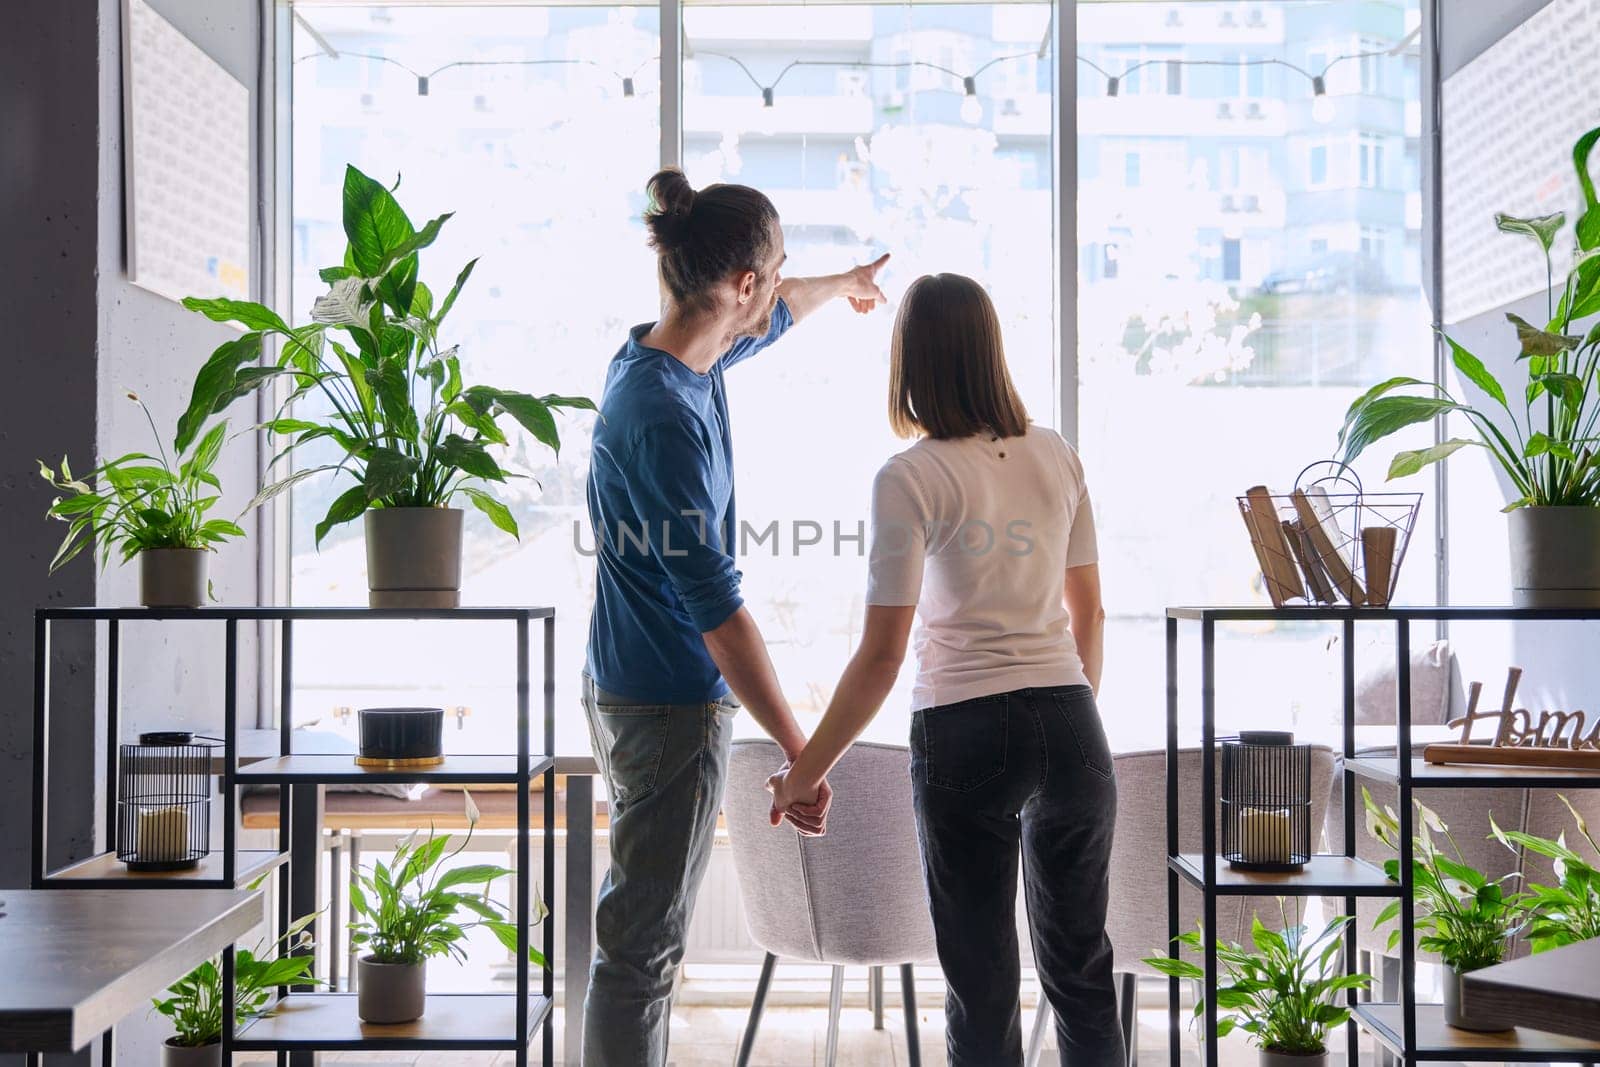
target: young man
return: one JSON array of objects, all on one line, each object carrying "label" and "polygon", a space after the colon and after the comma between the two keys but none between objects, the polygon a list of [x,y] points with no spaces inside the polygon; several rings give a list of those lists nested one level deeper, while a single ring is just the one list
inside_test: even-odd
[{"label": "young man", "polygon": [[[585,1013],[582,1062],[593,1067],[665,1067],[670,996],[696,892],[704,873],[726,778],[732,715],[741,703],[792,760],[806,743],[779,686],[759,630],[740,598],[731,445],[723,371],[764,348],[823,303],[842,296],[861,314],[885,300],[874,279],[887,257],[836,276],[782,280],[783,237],[772,202],[749,186],[713,185],[696,193],[681,173],[668,169],[651,178],[646,219],[664,293],[661,321],[635,328],[610,365],[595,436],[587,498],[597,546],[597,585],[582,692],[595,753],[611,791],[611,865],[598,897],[596,950]],[[823,833],[829,796],[825,783],[815,802],[783,812],[801,834]]]}]

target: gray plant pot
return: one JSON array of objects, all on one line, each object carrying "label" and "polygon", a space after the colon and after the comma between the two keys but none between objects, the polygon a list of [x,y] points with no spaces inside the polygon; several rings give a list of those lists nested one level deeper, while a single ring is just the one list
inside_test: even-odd
[{"label": "gray plant pot", "polygon": [[1261,1049],[1259,1053],[1259,1067],[1326,1067],[1329,1058],[1326,1050],[1318,1053],[1306,1054],[1297,1054]]},{"label": "gray plant pot", "polygon": [[1446,1024],[1457,1029],[1478,1032],[1500,1032],[1512,1029],[1513,1024],[1508,1020],[1480,1014],[1467,1015],[1462,1012],[1462,974],[1451,968],[1444,968],[1444,1019]]},{"label": "gray plant pot", "polygon": [[390,1024],[409,1022],[422,1016],[425,1005],[425,964],[380,964],[369,956],[358,960],[358,1015],[365,1023]]},{"label": "gray plant pot", "polygon": [[1600,607],[1600,507],[1523,507],[1509,513],[1509,539],[1513,606],[1522,607]]},{"label": "gray plant pot", "polygon": [[367,511],[364,516],[370,607],[417,608],[452,608],[460,605],[463,511],[453,508],[380,508]]},{"label": "gray plant pot", "polygon": [[141,584],[140,604],[149,607],[199,607],[206,603],[208,549],[149,549],[139,553]]},{"label": "gray plant pot", "polygon": [[200,1046],[182,1046],[174,1045],[169,1038],[162,1046],[161,1067],[222,1067],[222,1054],[220,1041]]}]

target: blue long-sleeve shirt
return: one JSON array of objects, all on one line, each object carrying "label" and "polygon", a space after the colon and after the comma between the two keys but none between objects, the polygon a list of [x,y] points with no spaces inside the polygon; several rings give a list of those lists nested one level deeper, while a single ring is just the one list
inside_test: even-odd
[{"label": "blue long-sleeve shirt", "polygon": [[706,374],[697,374],[668,353],[639,343],[651,325],[636,326],[609,366],[594,437],[587,496],[597,553],[596,597],[586,656],[586,671],[601,689],[641,703],[699,703],[723,697],[729,691],[701,636],[720,625],[741,607],[732,452],[724,378],[725,370],[771,344],[794,323],[786,303],[778,301],[765,337],[740,339]]}]

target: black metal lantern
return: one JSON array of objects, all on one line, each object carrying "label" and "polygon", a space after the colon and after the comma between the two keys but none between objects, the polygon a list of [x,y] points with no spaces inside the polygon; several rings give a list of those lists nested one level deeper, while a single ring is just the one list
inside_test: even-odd
[{"label": "black metal lantern", "polygon": [[1259,871],[1295,871],[1301,869],[1311,856],[1311,745],[1294,745],[1292,733],[1272,731],[1248,731],[1222,742],[1222,773],[1221,800],[1223,857],[1236,869]]},{"label": "black metal lantern", "polygon": [[134,871],[170,871],[194,868],[210,851],[210,783],[213,752],[222,742],[186,732],[141,733],[138,744],[121,744],[117,795],[118,819],[116,845],[117,858]]}]

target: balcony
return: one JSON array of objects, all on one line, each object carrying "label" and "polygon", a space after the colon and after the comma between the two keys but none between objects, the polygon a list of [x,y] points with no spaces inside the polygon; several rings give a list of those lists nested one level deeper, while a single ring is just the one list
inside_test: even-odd
[{"label": "balcony", "polygon": [[737,96],[688,96],[684,108],[684,131],[686,136],[720,136],[725,132],[776,136],[799,135],[851,137],[870,134],[874,127],[874,104],[868,97],[849,95],[783,97],[781,87],[772,108],[763,107],[761,96],[755,89]]},{"label": "balcony", "polygon": [[1080,136],[1179,136],[1193,138],[1212,136],[1233,139],[1247,137],[1280,138],[1288,132],[1288,109],[1285,101],[1272,99],[1210,99],[1162,95],[1109,97],[1083,97],[1079,101],[1078,124]]}]

